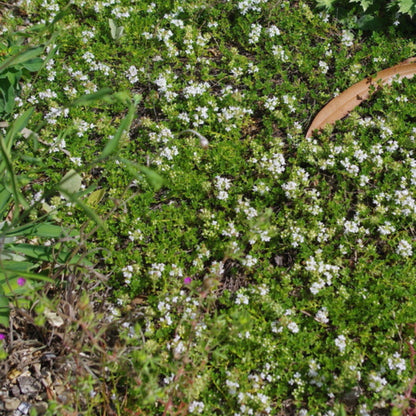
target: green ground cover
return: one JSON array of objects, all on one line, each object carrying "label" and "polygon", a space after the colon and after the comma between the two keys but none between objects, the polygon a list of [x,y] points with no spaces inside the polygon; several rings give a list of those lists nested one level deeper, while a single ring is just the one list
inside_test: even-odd
[{"label": "green ground cover", "polygon": [[[0,56],[9,56],[27,45],[45,45],[41,52],[42,67],[23,69],[18,82],[6,81],[14,85],[14,107],[4,94],[1,119],[9,123],[29,109],[34,110],[26,126],[38,136],[18,137],[9,150],[24,200],[30,201],[27,217],[14,216],[21,222],[38,220],[81,230],[81,238],[52,239],[35,233],[30,243],[57,249],[42,253],[61,266],[49,270],[61,287],[67,284],[90,287],[100,274],[108,279],[88,294],[109,306],[106,316],[93,313],[84,296],[77,324],[91,329],[117,327],[104,352],[95,344],[89,347],[100,357],[98,376],[69,374],[80,402],[64,404],[52,400],[48,414],[110,414],[159,415],[274,415],[411,414],[415,374],[413,345],[416,335],[416,230],[416,83],[407,79],[380,90],[345,119],[306,140],[305,133],[315,114],[335,95],[369,75],[416,55],[415,38],[393,26],[382,33],[362,32],[314,8],[314,3],[273,0],[159,2],[75,0],[71,3],[33,0],[9,5],[2,10]],[[43,305],[55,302],[32,292],[38,325],[48,325]],[[78,255],[73,262],[55,256],[75,249]],[[84,96],[98,92],[89,102]],[[84,351],[78,344],[73,353]]]}]

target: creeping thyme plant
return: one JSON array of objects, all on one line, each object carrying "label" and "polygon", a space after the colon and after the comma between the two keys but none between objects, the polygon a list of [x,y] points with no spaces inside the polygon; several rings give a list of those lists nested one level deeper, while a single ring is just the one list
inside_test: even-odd
[{"label": "creeping thyme plant", "polygon": [[[52,181],[72,169],[80,173],[86,203],[107,223],[86,242],[98,270],[110,278],[112,306],[106,320],[119,323],[118,340],[104,361],[106,379],[78,380],[80,393],[92,395],[96,413],[89,407],[88,414],[100,414],[100,403],[109,403],[115,414],[156,415],[365,415],[409,412],[415,397],[411,390],[416,373],[413,363],[416,317],[416,106],[416,80],[407,79],[377,91],[345,119],[305,140],[305,133],[313,117],[331,98],[362,78],[416,55],[416,43],[393,27],[382,33],[364,33],[342,26],[336,19],[314,8],[314,2],[273,0],[177,1],[75,0],[71,2],[22,0],[2,12],[2,34],[52,20],[63,11],[57,24],[56,50],[36,79],[22,85],[15,112],[35,107],[32,123],[42,123],[39,143],[21,139],[15,149],[25,155],[43,154],[41,174]],[[91,163],[114,136],[127,110],[119,101],[100,102],[93,106],[70,106],[80,96],[107,88],[141,97],[130,130],[123,135],[116,153],[92,168]],[[83,226],[86,213],[56,195],[41,202],[36,216],[60,204],[57,219],[67,225]],[[59,414],[72,406],[55,401],[48,414]],[[28,158],[18,162],[18,169],[29,174],[33,169]],[[29,187],[39,196],[45,182],[33,180]],[[164,186],[155,190],[151,172],[162,176]],[[15,11],[25,9],[24,18]]]}]

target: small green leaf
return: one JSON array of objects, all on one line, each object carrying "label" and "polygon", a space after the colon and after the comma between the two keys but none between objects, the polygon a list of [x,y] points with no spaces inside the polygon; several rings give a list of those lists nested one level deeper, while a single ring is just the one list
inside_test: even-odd
[{"label": "small green leaf", "polygon": [[39,56],[43,53],[44,48],[42,47],[37,47],[33,48],[30,48],[20,53],[14,55],[4,60],[0,65],[0,72],[2,72],[6,69],[12,66],[15,66],[22,63],[30,61],[35,58]]}]

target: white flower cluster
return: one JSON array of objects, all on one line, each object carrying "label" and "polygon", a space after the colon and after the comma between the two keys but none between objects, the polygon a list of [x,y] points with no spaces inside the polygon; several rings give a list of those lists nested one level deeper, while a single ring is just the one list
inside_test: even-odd
[{"label": "white flower cluster", "polygon": [[248,255],[243,259],[241,261],[242,265],[247,267],[250,268],[257,264],[258,260],[258,259],[250,255]]},{"label": "white flower cluster", "polygon": [[249,44],[253,44],[258,42],[260,38],[262,27],[260,24],[252,24],[251,27],[251,31],[249,34]]},{"label": "white flower cluster", "polygon": [[134,269],[133,265],[126,265],[122,270],[123,275],[126,284],[130,284],[131,283],[131,279],[133,275]]},{"label": "white flower cluster", "polygon": [[89,123],[83,120],[75,120],[74,124],[77,130],[78,130],[77,135],[79,137],[83,137],[84,135],[87,131],[95,128],[95,126],[93,123]]},{"label": "white flower cluster", "polygon": [[329,322],[328,314],[328,310],[326,307],[322,307],[316,314],[315,316],[315,320],[323,324],[325,324]]},{"label": "white flower cluster", "polygon": [[380,234],[385,236],[393,233],[396,231],[395,227],[389,221],[385,221],[384,225],[380,225],[377,230],[381,233]]},{"label": "white flower cluster", "polygon": [[245,294],[241,292],[239,292],[238,294],[237,292],[235,303],[238,305],[243,304],[248,305],[249,303],[249,297]]},{"label": "white flower cluster", "polygon": [[241,0],[237,5],[238,8],[241,12],[241,14],[245,15],[250,11],[261,12],[261,7],[259,6],[263,3],[267,3],[268,0]]},{"label": "white flower cluster", "polygon": [[[284,172],[286,163],[283,153],[274,153],[270,156],[263,156],[260,161],[260,167],[268,171],[272,174],[274,178],[279,178],[280,174]],[[258,160],[252,160],[256,162]]]},{"label": "white flower cluster", "polygon": [[210,87],[209,83],[208,82],[204,82],[200,83],[193,81],[188,82],[188,86],[183,89],[183,93],[186,99],[187,98],[193,97],[204,94]]},{"label": "white flower cluster", "polygon": [[343,30],[342,32],[342,36],[341,41],[345,46],[349,47],[353,45],[354,36],[353,33],[347,30]]},{"label": "white flower cluster", "polygon": [[369,382],[369,387],[372,391],[377,392],[381,392],[383,389],[387,384],[387,380],[379,374],[372,372],[369,376],[368,378]]},{"label": "white flower cluster", "polygon": [[404,371],[406,370],[406,361],[402,358],[398,352],[397,352],[393,354],[393,356],[388,358],[387,360],[388,366],[390,370],[397,371],[398,376],[399,375]]},{"label": "white flower cluster", "polygon": [[263,182],[261,181],[256,184],[253,185],[253,192],[257,192],[261,195],[265,195],[264,194],[269,192],[270,190],[269,186],[268,186]]},{"label": "white flower cluster", "polygon": [[68,108],[54,107],[50,107],[50,108],[49,112],[45,114],[44,118],[45,118],[48,124],[54,125],[57,123],[57,119],[62,116],[66,118],[69,116],[69,110]]},{"label": "white flower cluster", "polygon": [[283,62],[287,62],[289,59],[289,58],[283,46],[279,45],[273,45],[272,48],[272,54],[276,57],[281,61]]},{"label": "white flower cluster", "polygon": [[162,278],[161,277],[163,272],[165,268],[165,264],[161,263],[153,263],[149,272],[149,276],[154,279]]},{"label": "white flower cluster", "polygon": [[328,64],[325,62],[321,60],[320,60],[318,64],[319,67],[322,73],[325,74],[328,72],[329,68]]},{"label": "white flower cluster", "polygon": [[249,220],[254,218],[258,216],[258,214],[257,210],[250,205],[250,200],[246,199],[242,200],[241,197],[238,200],[237,205],[235,209],[236,213],[240,213],[241,212],[245,214],[245,217]]},{"label": "white flower cluster", "polygon": [[312,385],[316,385],[317,387],[321,387],[323,386],[325,381],[325,377],[324,376],[319,374],[319,371],[321,368],[320,364],[315,361],[317,360],[311,359],[309,362],[309,368],[308,375],[311,379],[310,382]]},{"label": "white flower cluster", "polygon": [[236,230],[234,222],[229,222],[226,229],[225,229],[220,233],[224,236],[229,237],[239,237],[239,232]]},{"label": "white flower cluster", "polygon": [[227,122],[233,119],[239,120],[243,118],[247,114],[252,114],[253,110],[244,108],[237,106],[230,106],[221,109],[221,112],[217,113],[218,122],[222,124],[222,123],[226,124],[225,131],[231,131],[231,129],[236,128],[236,124],[230,124]]},{"label": "white flower cluster", "polygon": [[194,401],[190,403],[188,407],[188,411],[191,413],[202,413],[205,407],[204,403],[200,401]]},{"label": "white flower cluster", "polygon": [[344,354],[347,343],[346,337],[343,335],[339,335],[335,340],[335,345],[336,345],[342,354],[343,352]]},{"label": "white flower cluster", "polygon": [[138,72],[137,68],[133,65],[132,64],[126,72],[126,76],[131,84],[136,84],[134,83],[138,82]]},{"label": "white flower cluster", "polygon": [[109,75],[114,73],[114,71],[107,65],[101,62],[97,62],[96,63],[94,54],[90,52],[86,52],[82,57],[90,66],[89,70],[94,71],[102,72],[105,76],[109,76]]},{"label": "white flower cluster", "polygon": [[228,192],[227,192],[231,187],[231,180],[220,176],[216,176],[215,179],[215,188],[216,188],[218,192],[217,197],[219,200],[227,200],[228,198]]},{"label": "white flower cluster", "polygon": [[171,71],[167,71],[164,73],[159,75],[157,79],[153,82],[158,86],[158,92],[161,94],[165,95],[167,101],[169,102],[173,101],[173,99],[177,97],[177,93],[170,90],[174,87],[173,86],[170,82],[177,79],[177,76],[172,74]]},{"label": "white flower cluster", "polygon": [[274,111],[279,103],[279,98],[274,96],[267,98],[264,105],[266,109],[267,109],[270,111]]},{"label": "white flower cluster", "polygon": [[411,257],[413,253],[412,245],[407,241],[405,240],[400,240],[398,245],[396,249],[396,253],[403,257]]},{"label": "white flower cluster", "polygon": [[323,276],[326,280],[321,277],[317,278],[319,279],[311,285],[310,290],[314,295],[318,294],[320,290],[324,288],[327,284],[329,287],[332,283],[332,279],[338,276],[339,270],[340,269],[338,266],[327,264],[321,261],[317,262],[312,255],[306,262],[305,270],[319,276]]}]

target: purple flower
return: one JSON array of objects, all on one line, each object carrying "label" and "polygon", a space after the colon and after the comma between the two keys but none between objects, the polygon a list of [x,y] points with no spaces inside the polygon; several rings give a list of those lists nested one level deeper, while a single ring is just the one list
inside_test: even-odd
[{"label": "purple flower", "polygon": [[193,280],[189,277],[186,277],[184,280],[184,284],[190,284],[192,281]]},{"label": "purple flower", "polygon": [[6,338],[6,334],[2,333],[0,333],[0,340],[5,340]]},{"label": "purple flower", "polygon": [[17,284],[20,286],[24,286],[26,282],[26,279],[22,277],[21,277],[17,279]]}]

